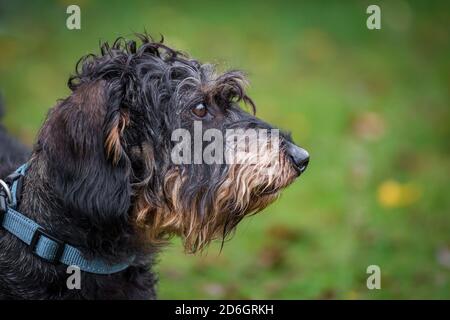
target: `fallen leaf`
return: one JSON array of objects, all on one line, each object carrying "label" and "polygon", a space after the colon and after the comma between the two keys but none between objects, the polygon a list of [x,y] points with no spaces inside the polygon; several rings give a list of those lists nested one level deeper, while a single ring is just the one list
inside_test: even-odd
[{"label": "fallen leaf", "polygon": [[264,268],[271,269],[276,269],[281,267],[285,264],[286,256],[285,251],[283,248],[276,246],[269,246],[264,248],[263,249],[259,255],[259,265]]},{"label": "fallen leaf", "polygon": [[297,229],[292,228],[286,225],[278,224],[276,225],[272,225],[272,226],[268,228],[266,232],[268,236],[278,241],[294,242],[298,241],[301,237],[301,231]]},{"label": "fallen leaf", "polygon": [[378,189],[378,200],[381,205],[385,207],[390,208],[404,207],[409,206],[417,202],[420,198],[421,194],[421,190],[416,184],[412,183],[408,183],[402,184],[396,181],[392,180],[387,180],[380,185]]}]

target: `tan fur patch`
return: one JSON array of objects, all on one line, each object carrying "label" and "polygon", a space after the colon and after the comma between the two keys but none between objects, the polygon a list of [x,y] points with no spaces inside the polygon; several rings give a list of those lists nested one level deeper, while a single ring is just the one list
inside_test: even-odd
[{"label": "tan fur patch", "polygon": [[[292,182],[296,176],[295,171],[285,157],[284,152],[272,151],[268,149],[259,159],[257,164],[234,164],[230,165],[228,176],[219,187],[216,193],[214,207],[206,216],[202,217],[197,212],[197,204],[199,199],[191,199],[191,207],[183,207],[179,192],[186,179],[176,170],[172,170],[165,178],[165,194],[168,198],[168,203],[162,207],[155,207],[147,197],[144,189],[138,194],[135,215],[137,223],[146,235],[148,241],[154,244],[164,244],[174,235],[180,236],[183,240],[186,251],[192,253],[202,249],[212,241],[230,233],[234,228],[245,216],[257,213],[277,199],[280,190]],[[232,220],[229,220],[228,212],[233,212]],[[274,167],[269,169],[269,175],[267,171],[269,165]]]},{"label": "tan fur patch", "polygon": [[123,151],[121,140],[122,135],[124,130],[129,123],[129,118],[127,114],[123,112],[121,112],[120,116],[118,116],[113,125],[113,127],[109,132],[105,140],[105,146],[106,152],[109,158],[111,158],[114,164],[117,164]]}]

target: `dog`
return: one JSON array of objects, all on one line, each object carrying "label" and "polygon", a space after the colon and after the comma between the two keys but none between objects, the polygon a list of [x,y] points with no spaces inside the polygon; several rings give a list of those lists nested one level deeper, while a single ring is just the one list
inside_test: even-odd
[{"label": "dog", "polygon": [[[201,63],[146,34],[137,34],[135,40],[117,39],[111,46],[107,42],[100,45],[100,53],[81,58],[68,82],[71,94],[58,102],[49,112],[31,151],[9,136],[4,129],[0,128],[0,178],[4,179],[22,164],[27,163],[26,173],[21,174],[20,200],[14,209],[40,228],[32,236],[32,244],[26,243],[4,228],[0,228],[0,299],[156,299],[157,278],[152,270],[157,254],[173,236],[181,236],[186,252],[193,253],[201,250],[214,240],[227,238],[245,216],[256,214],[278,198],[279,193],[305,171],[309,161],[308,152],[293,143],[288,133],[280,132],[278,140],[268,139],[276,135],[269,133],[266,138],[254,137],[246,141],[263,147],[258,158],[252,152],[241,153],[239,162],[210,163],[189,161],[175,164],[173,154],[177,141],[172,138],[177,128],[193,134],[196,123],[219,134],[232,129],[276,130],[273,126],[255,117],[255,104],[246,92],[247,79],[241,71],[216,72],[214,65]],[[110,266],[125,264],[125,268],[104,274],[80,270],[80,288],[68,288],[68,266],[57,260],[67,253],[69,243],[87,263],[96,259]],[[44,259],[36,253],[43,236],[54,241],[60,249],[58,259]],[[235,150],[239,139],[235,139],[224,151]],[[207,143],[202,140],[201,148]]]}]

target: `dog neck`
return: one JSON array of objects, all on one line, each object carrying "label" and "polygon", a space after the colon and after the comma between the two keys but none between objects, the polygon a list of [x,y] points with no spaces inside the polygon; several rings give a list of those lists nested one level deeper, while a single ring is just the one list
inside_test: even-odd
[{"label": "dog neck", "polygon": [[[22,192],[22,198],[18,208],[24,214],[38,223],[51,235],[64,242],[76,247],[84,253],[87,258],[100,258],[112,263],[117,263],[128,260],[131,255],[140,256],[154,252],[153,248],[144,248],[137,232],[128,218],[128,212],[118,212],[110,216],[103,215],[99,212],[86,212],[87,206],[78,208],[73,204],[78,202],[66,199],[84,195],[81,191],[70,195],[62,194],[58,187],[60,183],[57,176],[49,171],[48,159],[40,152],[34,152],[25,177]],[[79,188],[83,188],[81,180]],[[84,199],[78,199],[81,203]]]}]

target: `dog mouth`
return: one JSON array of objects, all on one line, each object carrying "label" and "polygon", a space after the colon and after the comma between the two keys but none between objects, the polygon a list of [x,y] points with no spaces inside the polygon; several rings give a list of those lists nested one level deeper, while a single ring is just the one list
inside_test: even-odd
[{"label": "dog mouth", "polygon": [[292,174],[289,179],[288,179],[280,184],[275,185],[263,186],[259,187],[254,193],[258,196],[263,197],[268,196],[272,196],[280,193],[286,188],[294,182],[294,181],[301,175],[296,173],[298,172],[294,170],[292,170],[296,172]]},{"label": "dog mouth", "polygon": [[281,188],[277,188],[273,187],[273,188],[266,189],[258,194],[258,195],[262,197],[274,195],[278,193],[283,189]]}]

